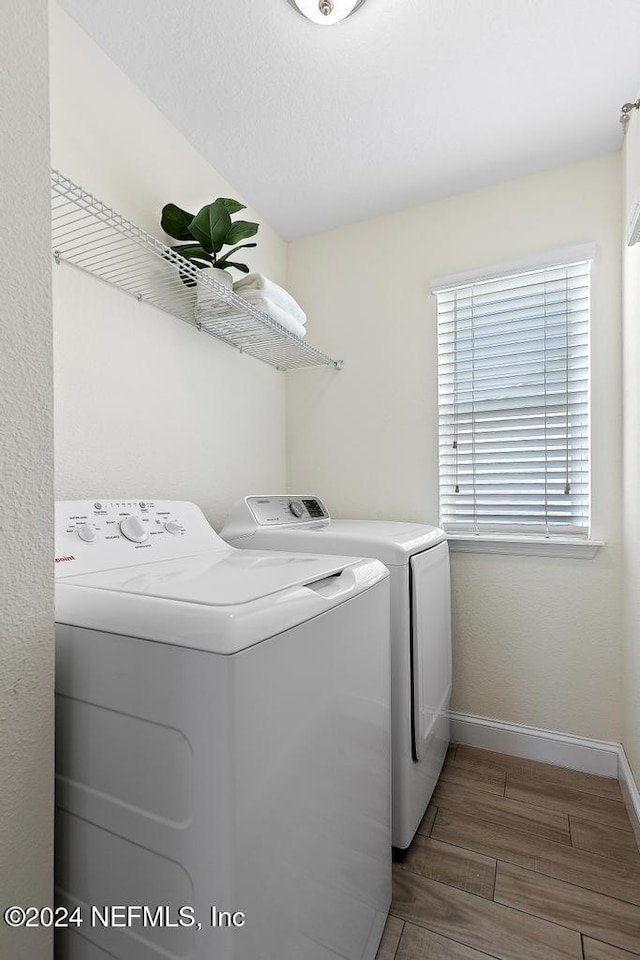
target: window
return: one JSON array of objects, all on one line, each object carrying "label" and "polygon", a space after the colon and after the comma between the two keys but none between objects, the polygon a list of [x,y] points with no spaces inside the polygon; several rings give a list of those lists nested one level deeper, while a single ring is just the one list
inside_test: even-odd
[{"label": "window", "polygon": [[590,260],[586,259],[482,279],[436,286],[438,317],[439,363],[440,500],[442,525],[451,534],[588,538],[589,530],[589,369]]}]

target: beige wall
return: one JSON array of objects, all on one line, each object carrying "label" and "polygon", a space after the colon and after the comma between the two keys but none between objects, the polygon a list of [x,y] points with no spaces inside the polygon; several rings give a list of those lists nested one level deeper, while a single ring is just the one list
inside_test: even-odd
[{"label": "beige wall", "polygon": [[[624,699],[623,730],[623,743],[635,775],[636,783],[640,783],[640,438],[640,380],[638,373],[640,366],[640,243],[628,248],[625,243],[623,258],[624,283],[623,288],[623,345],[624,367],[623,419],[624,425],[624,488],[623,505],[624,527],[625,617],[625,632],[623,653]],[[624,149],[624,208],[626,212],[640,197],[640,115],[634,112],[631,117]]]},{"label": "beige wall", "polygon": [[[47,89],[47,0],[33,0],[27,17],[21,0],[4,0],[0,5],[0,36],[5,39],[0,67],[0,291],[0,707],[0,902],[5,906],[52,903],[53,749],[52,410],[48,96]],[[48,929],[12,930],[0,921],[0,957],[40,960],[51,955],[51,937]]]},{"label": "beige wall", "polygon": [[[168,316],[63,264],[54,268],[56,497],[162,496],[195,500],[215,525],[221,524],[229,506],[245,490],[256,488],[281,489],[285,483],[285,375]],[[170,201],[191,210],[217,197],[238,195],[54,1],[51,12],[51,93],[53,166],[154,235],[161,236],[159,221],[161,206]],[[284,282],[287,245],[262,221],[256,251],[247,251],[250,266]],[[251,209],[245,216],[261,220]]]},{"label": "beige wall", "polygon": [[592,368],[593,401],[593,535],[607,542],[594,561],[455,553],[452,558],[454,610],[454,709],[609,740],[620,738],[620,580],[621,576],[620,511],[621,432],[620,401],[620,155],[615,154],[411,209],[289,244],[288,284],[309,314],[309,336],[324,350],[346,361],[343,372],[309,371],[290,376],[288,410],[289,490],[318,492],[336,516],[438,520],[436,304],[428,289],[432,277],[541,252],[565,244],[595,240],[599,250],[593,270]]}]

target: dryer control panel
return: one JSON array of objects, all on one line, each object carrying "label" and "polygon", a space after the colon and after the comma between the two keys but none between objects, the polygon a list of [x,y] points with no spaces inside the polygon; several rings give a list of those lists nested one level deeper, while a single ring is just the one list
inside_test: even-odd
[{"label": "dryer control panel", "polygon": [[193,503],[182,501],[154,500],[126,500],[61,501],[56,504],[55,525],[55,567],[56,577],[75,575],[151,561],[198,555],[229,547],[212,529],[201,510]]},{"label": "dryer control panel", "polygon": [[296,523],[307,523],[311,521],[330,519],[328,511],[320,499],[309,495],[297,495],[295,496],[251,496],[246,498],[245,502],[256,523],[262,526],[266,526]]},{"label": "dryer control panel", "polygon": [[302,494],[304,495],[253,495],[245,497],[233,506],[224,524],[223,535],[228,541],[253,535],[257,529],[274,527],[309,526],[318,527],[328,523],[331,517],[324,503],[317,496]]}]

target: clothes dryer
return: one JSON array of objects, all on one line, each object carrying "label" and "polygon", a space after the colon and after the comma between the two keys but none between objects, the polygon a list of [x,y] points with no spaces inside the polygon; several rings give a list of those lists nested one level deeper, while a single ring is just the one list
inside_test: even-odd
[{"label": "clothes dryer", "polygon": [[357,960],[374,958],[390,900],[390,853],[388,573],[379,561],[233,549],[219,538],[194,503],[157,500],[59,502],[56,508],[56,901],[80,922],[59,931],[59,960]]},{"label": "clothes dryer", "polygon": [[408,847],[425,812],[442,767],[449,740],[449,705],[451,686],[451,614],[449,556],[445,533],[437,527],[414,523],[332,519],[323,501],[312,495],[246,496],[232,508],[220,536],[237,547],[342,555],[365,555],[382,561],[391,572],[391,601],[393,845],[401,849]]}]

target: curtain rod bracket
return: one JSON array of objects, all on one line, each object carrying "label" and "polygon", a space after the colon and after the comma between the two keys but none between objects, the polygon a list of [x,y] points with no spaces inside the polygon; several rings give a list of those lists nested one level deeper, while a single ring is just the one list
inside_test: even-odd
[{"label": "curtain rod bracket", "polygon": [[621,109],[621,115],[619,119],[625,133],[630,120],[630,115],[632,110],[640,110],[640,98],[634,102],[628,102],[623,105]]}]

